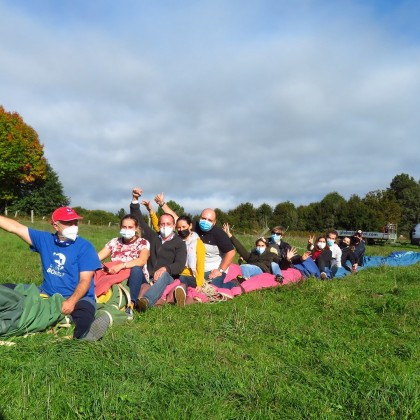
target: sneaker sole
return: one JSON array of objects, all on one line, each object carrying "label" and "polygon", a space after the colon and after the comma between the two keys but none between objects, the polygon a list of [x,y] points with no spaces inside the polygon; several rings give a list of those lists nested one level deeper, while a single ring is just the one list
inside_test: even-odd
[{"label": "sneaker sole", "polygon": [[102,315],[94,320],[86,336],[81,339],[81,340],[86,341],[97,341],[102,338],[105,334],[109,326],[110,322],[109,316],[105,314],[106,315]]},{"label": "sneaker sole", "polygon": [[182,307],[186,306],[185,305],[186,295],[184,289],[180,287],[177,287],[175,290],[175,298],[177,306]]}]

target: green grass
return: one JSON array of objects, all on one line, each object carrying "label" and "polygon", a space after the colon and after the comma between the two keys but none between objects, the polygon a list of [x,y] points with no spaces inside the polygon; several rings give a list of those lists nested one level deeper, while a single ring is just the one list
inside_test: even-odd
[{"label": "green grass", "polygon": [[[245,419],[356,418],[389,419],[415,419],[420,417],[419,374],[419,322],[420,316],[419,265],[409,267],[368,269],[342,280],[323,282],[311,279],[297,284],[243,295],[225,303],[194,305],[180,309],[173,306],[154,308],[126,325],[112,328],[99,343],[85,343],[64,339],[69,331],[60,331],[56,334],[39,333],[25,338],[17,336],[14,347],[0,346],[0,418],[11,419],[33,418],[64,419],[157,419],[168,418]],[[0,231],[2,281],[41,281],[38,256],[28,252],[25,243],[10,235]],[[116,228],[81,226],[81,234],[93,241],[97,250],[118,233]],[[405,245],[368,246],[368,255],[386,255],[396,249],[419,249]],[[303,247],[307,238],[296,236],[285,240]],[[253,237],[240,237],[250,247]]]}]

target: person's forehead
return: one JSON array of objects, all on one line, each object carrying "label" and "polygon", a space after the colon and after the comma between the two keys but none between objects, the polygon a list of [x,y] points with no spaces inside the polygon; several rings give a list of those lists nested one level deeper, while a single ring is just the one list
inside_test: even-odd
[{"label": "person's forehead", "polygon": [[205,210],[201,213],[201,217],[204,218],[210,219],[214,219],[215,215],[215,213],[213,211],[209,210]]},{"label": "person's forehead", "polygon": [[162,215],[159,220],[161,222],[169,223],[173,223],[173,220],[171,216],[167,215]]}]

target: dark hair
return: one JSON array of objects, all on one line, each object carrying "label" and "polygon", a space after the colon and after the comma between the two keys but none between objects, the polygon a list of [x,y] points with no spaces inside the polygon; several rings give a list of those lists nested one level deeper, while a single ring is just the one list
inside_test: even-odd
[{"label": "dark hair", "polygon": [[255,242],[256,247],[258,243],[259,242],[261,241],[264,242],[267,246],[268,242],[266,239],[267,238],[262,237],[259,238],[258,237],[256,241]]},{"label": "dark hair", "polygon": [[327,231],[326,236],[327,238],[329,234],[334,234],[337,238],[338,236],[338,232],[335,230],[333,229],[331,229]]},{"label": "dark hair", "polygon": [[177,222],[181,220],[182,222],[182,220],[186,222],[186,223],[190,225],[191,223],[192,225],[192,220],[190,216],[183,214],[185,215],[181,215],[177,220]]},{"label": "dark hair", "polygon": [[135,227],[138,228],[139,228],[139,223],[136,217],[130,214],[126,214],[128,215],[123,216],[120,221],[120,227],[125,220],[130,219],[134,221],[135,223]]}]

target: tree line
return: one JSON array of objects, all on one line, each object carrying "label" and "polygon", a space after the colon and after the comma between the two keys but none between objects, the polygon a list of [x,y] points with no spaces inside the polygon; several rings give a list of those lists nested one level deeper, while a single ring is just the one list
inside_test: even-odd
[{"label": "tree line", "polygon": [[[257,207],[248,202],[239,204],[236,208],[226,211],[215,208],[219,225],[227,222],[240,231],[258,234],[278,224],[295,231],[323,231],[330,228],[350,230],[379,231],[389,223],[398,224],[398,232],[407,235],[414,224],[420,222],[420,182],[408,174],[402,173],[394,177],[387,189],[369,192],[364,198],[354,194],[347,200],[337,192],[330,192],[319,202],[296,206],[289,201],[281,202],[274,206],[264,203]],[[6,208],[11,212],[27,215],[32,210],[38,215],[49,216],[56,207],[69,205],[70,199],[64,194],[63,187],[58,176],[46,159],[36,131],[25,123],[19,114],[6,112],[0,105],[0,210],[3,214]],[[75,207],[79,213],[93,224],[101,224],[118,223],[119,219],[126,213],[122,208],[115,213],[100,210],[88,210],[81,207]],[[173,200],[167,203],[179,214],[185,214],[184,208]],[[200,215],[190,215],[196,220]]]}]

